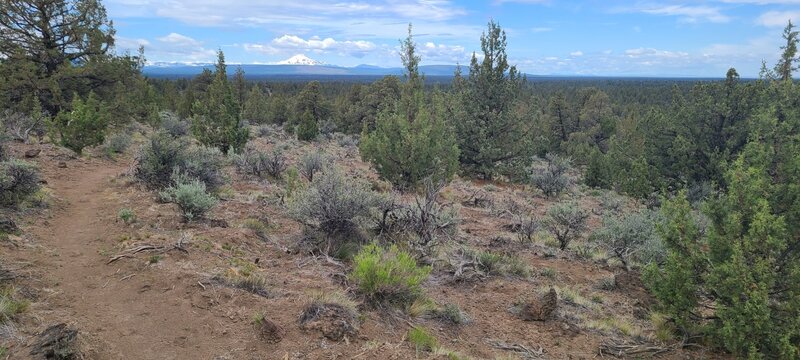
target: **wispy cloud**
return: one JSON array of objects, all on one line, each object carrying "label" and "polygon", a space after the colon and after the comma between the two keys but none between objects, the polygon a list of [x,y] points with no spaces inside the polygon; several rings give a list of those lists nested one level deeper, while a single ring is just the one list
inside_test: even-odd
[{"label": "wispy cloud", "polygon": [[683,5],[651,3],[642,3],[631,6],[624,6],[613,9],[614,12],[629,13],[641,13],[660,16],[673,16],[678,17],[681,21],[694,23],[697,22],[728,23],[732,18],[722,13],[719,7],[700,5]]},{"label": "wispy cloud", "polygon": [[530,30],[535,33],[549,32],[554,30],[553,28],[549,27],[535,27]]},{"label": "wispy cloud", "polygon": [[769,11],[759,16],[756,20],[757,24],[768,27],[782,27],[786,26],[788,21],[791,20],[796,23],[800,18],[800,11]]}]

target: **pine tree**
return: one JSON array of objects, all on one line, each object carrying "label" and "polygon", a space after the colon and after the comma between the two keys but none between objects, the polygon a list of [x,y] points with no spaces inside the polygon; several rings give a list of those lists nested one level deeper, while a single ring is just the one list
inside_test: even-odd
[{"label": "pine tree", "polygon": [[497,172],[498,166],[510,163],[524,156],[528,147],[528,140],[531,127],[525,124],[522,116],[515,112],[514,105],[518,98],[524,79],[517,71],[515,67],[508,64],[506,52],[506,34],[496,22],[488,23],[488,29],[481,37],[481,46],[484,56],[480,62],[474,53],[471,60],[469,77],[465,80],[461,90],[461,108],[454,120],[461,153],[460,161],[465,170],[491,179]]},{"label": "pine tree", "polygon": [[208,88],[207,99],[205,103],[196,100],[193,107],[192,133],[200,142],[207,146],[217,147],[225,154],[230,148],[237,152],[241,151],[248,140],[249,130],[240,125],[240,108],[236,101],[227,77],[225,61],[223,52],[219,51],[214,79]]}]

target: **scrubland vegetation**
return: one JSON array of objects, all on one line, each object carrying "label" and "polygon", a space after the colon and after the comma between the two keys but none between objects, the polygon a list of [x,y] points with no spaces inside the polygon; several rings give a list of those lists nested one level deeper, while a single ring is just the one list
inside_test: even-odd
[{"label": "scrubland vegetation", "polygon": [[[236,245],[234,237],[194,239],[189,251],[184,243],[130,247],[107,263],[152,250],[147,267],[166,266],[162,253],[207,251],[216,272],[192,292],[218,285],[247,291],[265,301],[280,296],[288,281],[265,276],[262,265],[291,255],[298,269],[312,261],[331,264],[334,285],[315,277],[320,288],[335,286],[337,291],[308,298],[296,323],[276,323],[261,309],[251,309],[253,326],[266,343],[277,343],[295,328],[318,330],[330,341],[359,342],[370,352],[369,336],[380,338],[385,316],[405,327],[400,336],[418,357],[481,358],[490,352],[443,339],[464,330],[464,340],[524,357],[571,353],[555,339],[550,350],[478,337],[467,329],[501,318],[509,329],[528,321],[562,324],[565,333],[584,332],[604,339],[590,341],[600,352],[625,357],[648,354],[800,359],[800,89],[792,79],[798,34],[790,22],[783,34],[786,44],[774,70],[765,65],[760,79],[744,80],[731,68],[723,81],[671,84],[665,80],[643,89],[621,82],[542,84],[530,81],[507,61],[505,32],[492,21],[481,38],[481,53],[445,87],[426,85],[411,27],[400,47],[405,76],[389,76],[370,84],[248,82],[240,70],[230,76],[221,50],[215,67],[192,79],[160,80],[141,76],[145,55],[111,55],[115,32],[100,2],[78,1],[11,2],[0,11],[0,23],[11,32],[0,32],[0,116],[5,143],[0,148],[0,243],[19,238],[27,219],[45,217],[48,200],[40,163],[45,165],[47,183],[69,169],[20,150],[51,145],[71,150],[63,159],[100,158],[103,166],[129,161],[130,194],[144,194],[148,206],[126,203],[110,215],[129,228],[154,233],[169,225],[169,214],[152,214],[166,205],[178,220],[173,229],[245,229],[254,233],[259,245]],[[18,278],[5,270],[0,262],[0,331],[26,317],[34,298],[17,289]],[[33,10],[76,14],[75,36],[58,36],[63,29],[36,22],[32,27],[15,26]],[[22,347],[10,330],[0,332],[0,355]],[[503,306],[472,302],[495,294]],[[635,301],[635,310],[626,312],[615,305]],[[44,42],[42,34],[55,35],[63,44]],[[465,293],[457,305],[447,298]],[[49,81],[66,76],[76,81]]]}]

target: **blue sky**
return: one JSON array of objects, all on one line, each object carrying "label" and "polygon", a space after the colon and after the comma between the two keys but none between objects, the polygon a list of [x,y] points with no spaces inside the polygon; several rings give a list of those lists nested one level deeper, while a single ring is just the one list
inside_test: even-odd
[{"label": "blue sky", "polygon": [[223,50],[229,63],[272,63],[300,54],[334,65],[351,66],[366,64],[388,67],[399,66],[398,39],[405,37],[407,23],[413,23],[415,36],[425,64],[467,64],[473,51],[479,51],[479,38],[490,18],[498,21],[508,34],[508,59],[526,73],[546,75],[682,76],[723,76],[731,65],[743,76],[756,76],[763,58],[773,64],[780,51],[782,29],[788,19],[800,20],[800,0],[757,0],[635,1],[497,0],[475,1],[425,0],[228,0],[104,0],[105,5],[117,31],[117,51],[135,50],[141,43],[150,62],[212,62],[217,49]]}]

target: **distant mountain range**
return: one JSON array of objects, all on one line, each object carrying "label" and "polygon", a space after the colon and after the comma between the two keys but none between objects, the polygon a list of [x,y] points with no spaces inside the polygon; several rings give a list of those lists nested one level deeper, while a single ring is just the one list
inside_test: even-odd
[{"label": "distant mountain range", "polygon": [[[403,67],[382,67],[370,65],[360,65],[353,67],[347,67],[325,64],[300,54],[286,60],[271,64],[230,64],[228,69],[242,68],[248,78],[307,76],[368,76],[403,75]],[[154,63],[144,67],[143,72],[146,76],[165,78],[181,78],[197,76],[205,67],[213,71],[215,64],[211,63]],[[420,67],[420,71],[428,76],[453,76],[458,66],[452,65],[425,65]],[[230,75],[234,72],[229,70]]]}]

